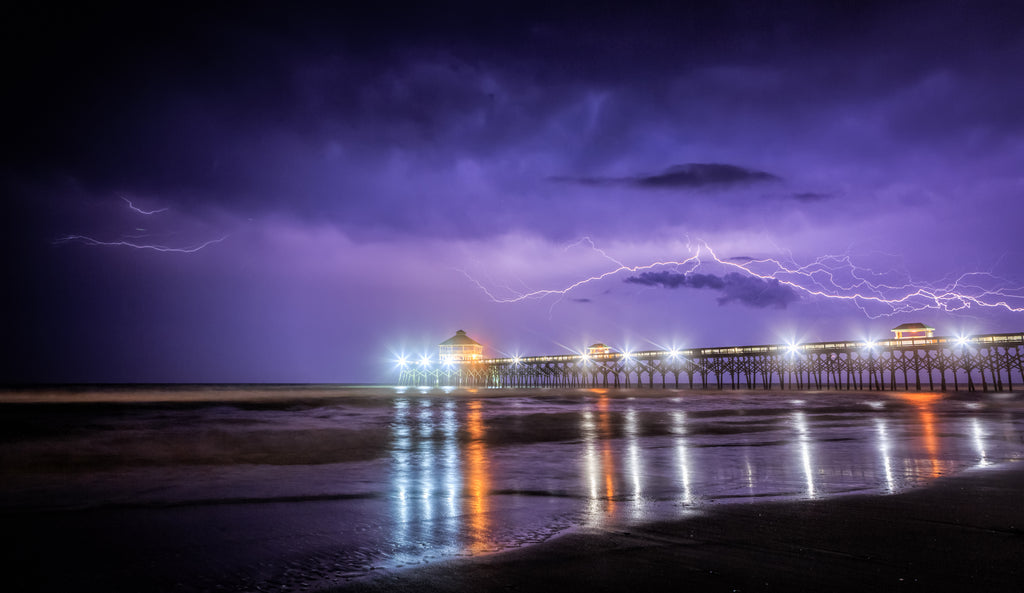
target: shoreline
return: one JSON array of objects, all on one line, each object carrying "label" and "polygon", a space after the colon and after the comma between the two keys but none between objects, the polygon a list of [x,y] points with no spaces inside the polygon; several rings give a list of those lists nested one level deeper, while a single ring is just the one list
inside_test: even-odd
[{"label": "shoreline", "polygon": [[354,398],[381,398],[450,396],[485,399],[513,397],[541,396],[547,393],[557,394],[600,395],[613,398],[644,398],[716,395],[724,398],[749,395],[780,394],[832,394],[838,396],[895,396],[925,393],[941,395],[941,399],[965,398],[975,400],[986,397],[1021,397],[1023,390],[955,391],[903,390],[773,389],[697,389],[665,387],[593,387],[559,388],[555,387],[513,388],[431,387],[427,388],[380,385],[317,384],[127,384],[98,386],[78,385],[20,388],[0,388],[0,405],[95,404],[205,404],[259,402],[265,403],[307,401],[316,402]]},{"label": "shoreline", "polygon": [[398,569],[383,569],[324,591],[442,591],[452,593],[489,590],[584,590],[593,591],[650,590],[727,591],[967,591],[1019,591],[1024,579],[1024,510],[1024,461],[1016,461],[989,468],[976,468],[938,479],[927,487],[886,495],[856,494],[816,500],[713,504],[696,508],[692,517],[625,528],[577,529],[527,547],[486,555]]}]

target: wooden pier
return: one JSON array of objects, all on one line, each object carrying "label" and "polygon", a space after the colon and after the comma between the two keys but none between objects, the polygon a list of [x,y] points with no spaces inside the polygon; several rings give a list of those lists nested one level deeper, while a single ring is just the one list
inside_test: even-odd
[{"label": "wooden pier", "polygon": [[596,387],[623,387],[717,389],[858,390],[1009,391],[1024,386],[1024,333],[951,337],[904,338],[871,342],[839,342],[600,353],[481,359],[444,364],[408,363],[399,366],[399,384],[408,386],[541,387],[583,388]]}]

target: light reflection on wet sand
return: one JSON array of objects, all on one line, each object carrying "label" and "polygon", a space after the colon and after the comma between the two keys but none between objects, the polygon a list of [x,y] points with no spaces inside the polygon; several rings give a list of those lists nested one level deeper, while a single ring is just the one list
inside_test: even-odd
[{"label": "light reflection on wet sand", "polygon": [[[549,495],[562,501],[554,508],[572,513],[572,499],[580,500],[578,525],[595,528],[676,516],[709,501],[772,497],[812,499],[851,492],[894,493],[959,469],[990,466],[988,436],[1018,434],[1018,428],[992,425],[992,418],[955,413],[958,423],[942,421],[933,407],[943,399],[938,393],[896,394],[891,400],[908,404],[901,409],[877,400],[840,410],[819,410],[821,402],[797,400],[746,402],[773,406],[767,414],[740,417],[750,428],[725,412],[721,417],[700,409],[696,418],[688,417],[686,401],[671,402],[615,397],[606,390],[590,390],[575,404],[545,408],[544,413],[578,408],[576,427],[566,426],[562,440],[534,443],[489,443],[488,423],[506,425],[511,410],[498,399],[421,398],[395,398],[391,455],[393,496],[396,502],[394,541],[397,549],[426,544],[444,547],[453,553],[478,554],[518,545],[514,528],[504,524],[513,514],[532,511],[494,492],[516,492],[521,486],[506,484],[502,470],[532,475],[534,484],[548,484]],[[579,459],[577,468],[532,461],[557,452],[563,460]],[[1019,447],[1002,450],[1005,458],[1023,455]],[[444,517],[444,530],[436,529],[437,515]],[[491,457],[499,453],[502,459],[497,471]],[[517,402],[516,407],[529,409],[531,402]]]},{"label": "light reflection on wet sand", "polygon": [[[732,394],[690,393],[673,398],[604,390],[517,392],[494,398],[485,393],[417,389],[356,402],[334,401],[305,408],[140,409],[87,420],[110,431],[78,437],[55,433],[51,441],[10,439],[5,459],[6,485],[0,489],[0,509],[16,512],[40,503],[66,509],[102,508],[116,500],[157,518],[170,507],[188,516],[214,501],[226,509],[252,509],[249,521],[230,525],[224,532],[261,550],[274,549],[272,541],[313,541],[347,576],[374,566],[395,566],[466,554],[481,554],[540,541],[573,527],[602,529],[682,516],[715,502],[773,499],[814,499],[848,493],[893,494],[953,472],[1024,458],[1024,401],[981,395],[963,402],[944,394],[798,394]],[[115,457],[91,469],[83,465],[51,474],[12,462],[32,455],[66,456],[63,446],[93,464],[89,451],[118,449],[125,458],[149,454],[124,436],[134,430],[148,442],[169,436],[184,422],[199,430],[245,433],[243,427],[269,427],[297,437],[310,430],[362,430],[367,444],[340,438],[354,449],[286,453],[288,463],[208,465],[199,470],[186,450],[158,467],[120,467]],[[330,523],[314,512],[287,519],[272,504],[284,500],[291,510],[319,504],[330,510]],[[183,541],[176,550],[181,559],[202,550]],[[373,446],[375,434],[385,434],[377,454],[352,453]]]},{"label": "light reflection on wet sand", "polygon": [[797,443],[800,455],[800,464],[806,483],[806,497],[812,499],[816,497],[814,478],[814,472],[812,468],[811,447],[811,440],[808,434],[807,422],[803,411],[797,410],[792,413],[797,435]]},{"label": "light reflection on wet sand", "polygon": [[489,524],[489,498],[491,485],[487,447],[484,441],[485,429],[481,400],[472,400],[467,405],[468,409],[466,423],[469,441],[466,447],[466,481],[469,498],[468,527],[469,551],[475,553],[485,552],[494,548],[494,542],[490,541]]}]

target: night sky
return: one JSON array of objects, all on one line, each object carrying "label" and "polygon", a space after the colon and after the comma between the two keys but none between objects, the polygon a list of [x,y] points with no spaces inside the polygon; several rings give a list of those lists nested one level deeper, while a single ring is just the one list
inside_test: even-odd
[{"label": "night sky", "polygon": [[463,328],[493,355],[568,353],[599,340],[619,349],[885,338],[898,323],[924,321],[942,334],[1024,331],[1024,6],[1018,2],[733,2],[648,4],[445,4],[414,8],[380,2],[359,8],[154,5],[146,3],[103,9],[42,3],[4,15],[3,196],[3,382],[389,382],[396,354],[436,353],[436,344]]}]

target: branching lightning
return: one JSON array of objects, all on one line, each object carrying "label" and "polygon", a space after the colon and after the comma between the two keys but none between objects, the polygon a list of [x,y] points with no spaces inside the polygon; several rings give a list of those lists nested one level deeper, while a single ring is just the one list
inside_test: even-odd
[{"label": "branching lightning", "polygon": [[147,211],[139,208],[135,206],[129,198],[124,195],[119,195],[119,197],[127,203],[129,208],[134,211],[140,214],[145,215],[149,215],[158,214],[166,211],[169,209],[167,207],[154,210]]},{"label": "branching lightning", "polygon": [[563,252],[582,244],[587,244],[591,249],[618,266],[623,267],[627,267],[622,262],[614,258],[608,254],[602,249],[597,247],[591,237],[587,236],[567,245],[563,248]]},{"label": "branching lightning", "polygon": [[[152,236],[146,228],[136,227],[137,234],[123,234],[118,240],[106,241],[83,235],[73,234],[56,239],[53,244],[78,243],[91,246],[124,247],[142,250],[151,250],[160,252],[189,253],[194,253],[214,244],[227,240],[228,234],[214,239],[183,246],[172,246],[163,244],[144,242],[139,240]],[[140,215],[147,216],[152,216],[168,211],[167,207],[151,210],[145,210],[136,206],[128,197],[122,194],[118,194],[130,210]]]},{"label": "branching lightning", "polygon": [[[854,305],[870,318],[875,318],[930,309],[951,312],[979,307],[1024,312],[1024,287],[1007,287],[1005,282],[987,272],[969,272],[939,283],[929,284],[908,279],[899,281],[886,280],[892,273],[881,274],[855,264],[850,255],[825,255],[803,265],[772,258],[722,258],[706,243],[701,241],[688,245],[689,256],[679,260],[656,261],[639,265],[626,265],[607,254],[586,237],[572,245],[586,244],[617,266],[608,270],[570,283],[561,287],[518,292],[510,291],[505,295],[498,295],[467,272],[462,272],[489,298],[496,303],[511,303],[554,296],[559,299],[580,288],[621,274],[635,274],[665,267],[681,274],[690,274],[705,266],[718,266],[723,269],[767,281],[777,282],[809,297],[845,301]],[[1000,281],[1004,286],[997,288],[985,287]]]},{"label": "branching lightning", "polygon": [[222,237],[204,242],[196,245],[185,247],[174,247],[152,244],[136,243],[124,240],[114,241],[100,241],[87,236],[77,235],[70,235],[56,240],[54,243],[58,244],[70,242],[79,242],[87,245],[121,247],[128,247],[136,249],[151,250],[163,252],[193,253],[210,245],[224,241],[227,237],[226,235]]}]

